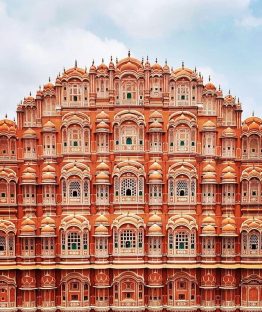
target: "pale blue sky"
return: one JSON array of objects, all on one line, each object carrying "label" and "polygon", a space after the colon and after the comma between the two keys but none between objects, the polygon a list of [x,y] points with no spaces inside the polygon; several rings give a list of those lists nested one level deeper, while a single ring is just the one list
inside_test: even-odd
[{"label": "pale blue sky", "polygon": [[242,103],[245,117],[253,112],[262,118],[262,107],[260,91],[262,87],[262,0],[256,0],[121,0],[19,0],[0,0],[0,42],[1,46],[0,61],[0,101],[1,117],[7,112],[10,117],[14,116],[17,103],[32,90],[33,95],[38,87],[47,82],[50,75],[52,81],[64,66],[72,66],[76,58],[80,66],[90,66],[93,58],[96,64],[100,63],[103,56],[107,62],[111,56],[120,58],[127,55],[128,48],[133,56],[139,58],[149,56],[152,64],[157,56],[160,63],[167,59],[170,66],[177,67],[184,61],[186,66],[196,67],[203,72],[206,81],[210,73],[213,83],[220,83],[225,95],[231,88],[231,94],[239,96]]}]

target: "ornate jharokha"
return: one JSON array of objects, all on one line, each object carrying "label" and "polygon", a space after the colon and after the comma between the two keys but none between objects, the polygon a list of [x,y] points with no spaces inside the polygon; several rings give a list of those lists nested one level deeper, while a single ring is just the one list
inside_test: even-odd
[{"label": "ornate jharokha", "polygon": [[253,116],[241,122],[241,103],[230,94],[225,95],[210,82],[204,85],[202,75],[183,66],[173,71],[166,65],[140,61],[129,56],[117,62],[91,66],[89,70],[75,66],[56,78],[55,84],[49,82],[33,96],[26,97],[17,108],[17,123],[6,118],[0,122],[0,311],[38,312],[113,311],[217,311],[262,311],[262,219],[261,215],[262,149],[262,119]]}]

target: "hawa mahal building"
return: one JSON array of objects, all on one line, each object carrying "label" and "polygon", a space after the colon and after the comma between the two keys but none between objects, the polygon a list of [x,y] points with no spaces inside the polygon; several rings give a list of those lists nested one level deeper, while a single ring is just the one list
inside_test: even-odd
[{"label": "hawa mahal building", "polygon": [[262,220],[261,216],[262,176],[262,119],[253,116],[241,122],[241,103],[231,95],[225,95],[210,82],[203,84],[203,77],[196,71],[184,67],[174,70],[165,65],[135,59],[129,54],[127,58],[96,67],[93,63],[89,70],[75,66],[58,75],[54,84],[48,83],[33,96],[26,97],[17,108],[17,123],[6,118],[0,122],[0,312],[13,312],[142,311],[205,312],[262,311]]}]

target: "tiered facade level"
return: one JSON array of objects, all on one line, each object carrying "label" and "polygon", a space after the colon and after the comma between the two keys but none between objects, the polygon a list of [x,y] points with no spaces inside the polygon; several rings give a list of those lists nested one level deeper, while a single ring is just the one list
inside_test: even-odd
[{"label": "tiered facade level", "polygon": [[210,82],[205,85],[200,74],[184,67],[171,71],[166,64],[162,67],[157,63],[142,62],[129,56],[121,61],[84,70],[75,66],[58,76],[54,85],[50,82],[37,92],[35,97],[29,96],[17,107],[17,124],[7,119],[0,120],[0,311],[44,312],[67,311],[225,311],[262,311],[262,220],[261,216],[262,176],[262,119],[253,116],[241,123],[241,105],[230,94],[226,96]]}]

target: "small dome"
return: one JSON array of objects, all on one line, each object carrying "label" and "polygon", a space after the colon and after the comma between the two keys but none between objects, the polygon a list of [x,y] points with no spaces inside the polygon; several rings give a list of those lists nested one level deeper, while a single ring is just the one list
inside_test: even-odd
[{"label": "small dome", "polygon": [[30,234],[28,235],[33,235],[35,234],[35,230],[32,226],[28,225],[25,225],[21,227],[21,235]]},{"label": "small dome", "polygon": [[162,71],[162,67],[156,60],[155,64],[152,65],[151,68],[153,71]]},{"label": "small dome", "polygon": [[248,128],[247,124],[244,124],[242,127],[242,131],[245,132],[249,130],[249,126]]},{"label": "small dome", "polygon": [[216,128],[216,126],[214,122],[210,120],[206,121],[203,125],[203,128],[208,129],[212,129]]},{"label": "small dome", "polygon": [[104,112],[106,111],[102,111],[96,115],[96,119],[106,120],[109,119],[109,115],[106,113]]},{"label": "small dome", "polygon": [[223,136],[229,137],[233,137],[236,136],[235,130],[229,127],[228,127],[223,131],[222,135],[223,133]]},{"label": "small dome", "polygon": [[149,118],[152,119],[150,118],[161,119],[163,118],[162,114],[158,111],[154,111],[154,112],[150,114]]},{"label": "small dome", "polygon": [[222,173],[233,172],[235,172],[235,169],[229,165],[227,166],[224,168],[223,167]]},{"label": "small dome", "polygon": [[44,226],[41,230],[41,234],[45,234],[49,235],[48,234],[50,235],[55,233],[55,229],[49,225],[48,224]]},{"label": "small dome", "polygon": [[53,89],[54,87],[54,85],[49,81],[48,83],[44,85],[43,90]]},{"label": "small dome", "polygon": [[109,125],[104,121],[103,120],[101,121],[97,124],[96,129],[103,129],[108,130],[109,129]]},{"label": "small dome", "polygon": [[202,230],[202,234],[205,235],[216,235],[216,230],[214,226],[209,224],[207,225],[205,225]]},{"label": "small dome", "polygon": [[36,137],[36,133],[32,128],[28,128],[28,129],[24,131],[23,137],[26,138],[34,138]]},{"label": "small dome", "polygon": [[205,89],[209,91],[216,91],[216,88],[214,84],[209,82],[209,84],[208,82],[205,86]]},{"label": "small dome", "polygon": [[249,130],[259,130],[259,124],[254,121],[249,125]]},{"label": "small dome", "polygon": [[230,217],[227,217],[223,219],[222,222],[222,226],[229,224],[234,225],[235,225],[235,220],[234,219]]},{"label": "small dome", "polygon": [[101,224],[95,228],[95,234],[98,235],[108,235],[108,229],[102,224]]},{"label": "small dome", "polygon": [[155,120],[155,121],[152,122],[149,126],[150,129],[161,129],[162,131],[163,125],[161,123]]},{"label": "small dome", "polygon": [[203,172],[216,172],[215,167],[213,166],[209,163],[203,168]]},{"label": "small dome", "polygon": [[162,222],[161,216],[160,218],[160,215],[159,215],[155,213],[149,217],[148,222],[153,223],[157,223],[155,224],[160,223]]},{"label": "small dome", "polygon": [[4,120],[0,120],[0,133],[5,133],[7,132],[12,133],[10,132],[15,133],[16,131],[16,126],[15,122],[7,119],[2,119]]},{"label": "small dome", "polygon": [[106,64],[104,64],[104,60],[102,60],[102,63],[97,67],[97,71],[104,72],[108,71],[108,68]]},{"label": "small dome", "polygon": [[24,225],[28,225],[35,226],[35,222],[32,220],[34,219],[32,219],[28,217],[29,218],[24,219],[21,224]]},{"label": "small dome", "polygon": [[47,121],[43,126],[43,130],[45,131],[49,131],[47,130],[52,131],[56,130],[55,126],[53,122],[49,120],[50,121]]},{"label": "small dome", "polygon": [[227,223],[229,224],[227,224],[222,227],[222,234],[235,235],[236,233],[236,229],[235,225],[231,224]]},{"label": "small dome", "polygon": [[162,170],[162,167],[159,163],[155,161],[154,163],[150,165],[149,170],[150,171],[155,171]]},{"label": "small dome", "polygon": [[153,172],[149,174],[149,180],[152,181],[161,181],[162,183],[162,174],[157,171],[153,171]]},{"label": "small dome", "polygon": [[43,218],[41,222],[41,224],[45,225],[49,224],[50,225],[55,225],[55,223],[54,219],[50,218],[52,217],[46,216],[48,217]]},{"label": "small dome", "polygon": [[153,224],[153,225],[149,227],[148,231],[148,235],[156,236],[160,236],[162,235],[162,231],[160,226],[157,224]]},{"label": "small dome", "polygon": [[109,171],[109,167],[106,163],[102,161],[101,163],[97,165],[96,170],[99,171]]},{"label": "small dome", "polygon": [[209,216],[204,217],[202,221],[203,224],[215,224],[215,219],[212,217],[208,215]]},{"label": "small dome", "polygon": [[96,175],[96,182],[107,182],[109,181],[109,177],[107,173],[106,175],[106,173],[102,171],[100,172]]},{"label": "small dome", "polygon": [[108,218],[104,215],[102,214],[98,216],[95,221],[96,224],[108,224]]}]

